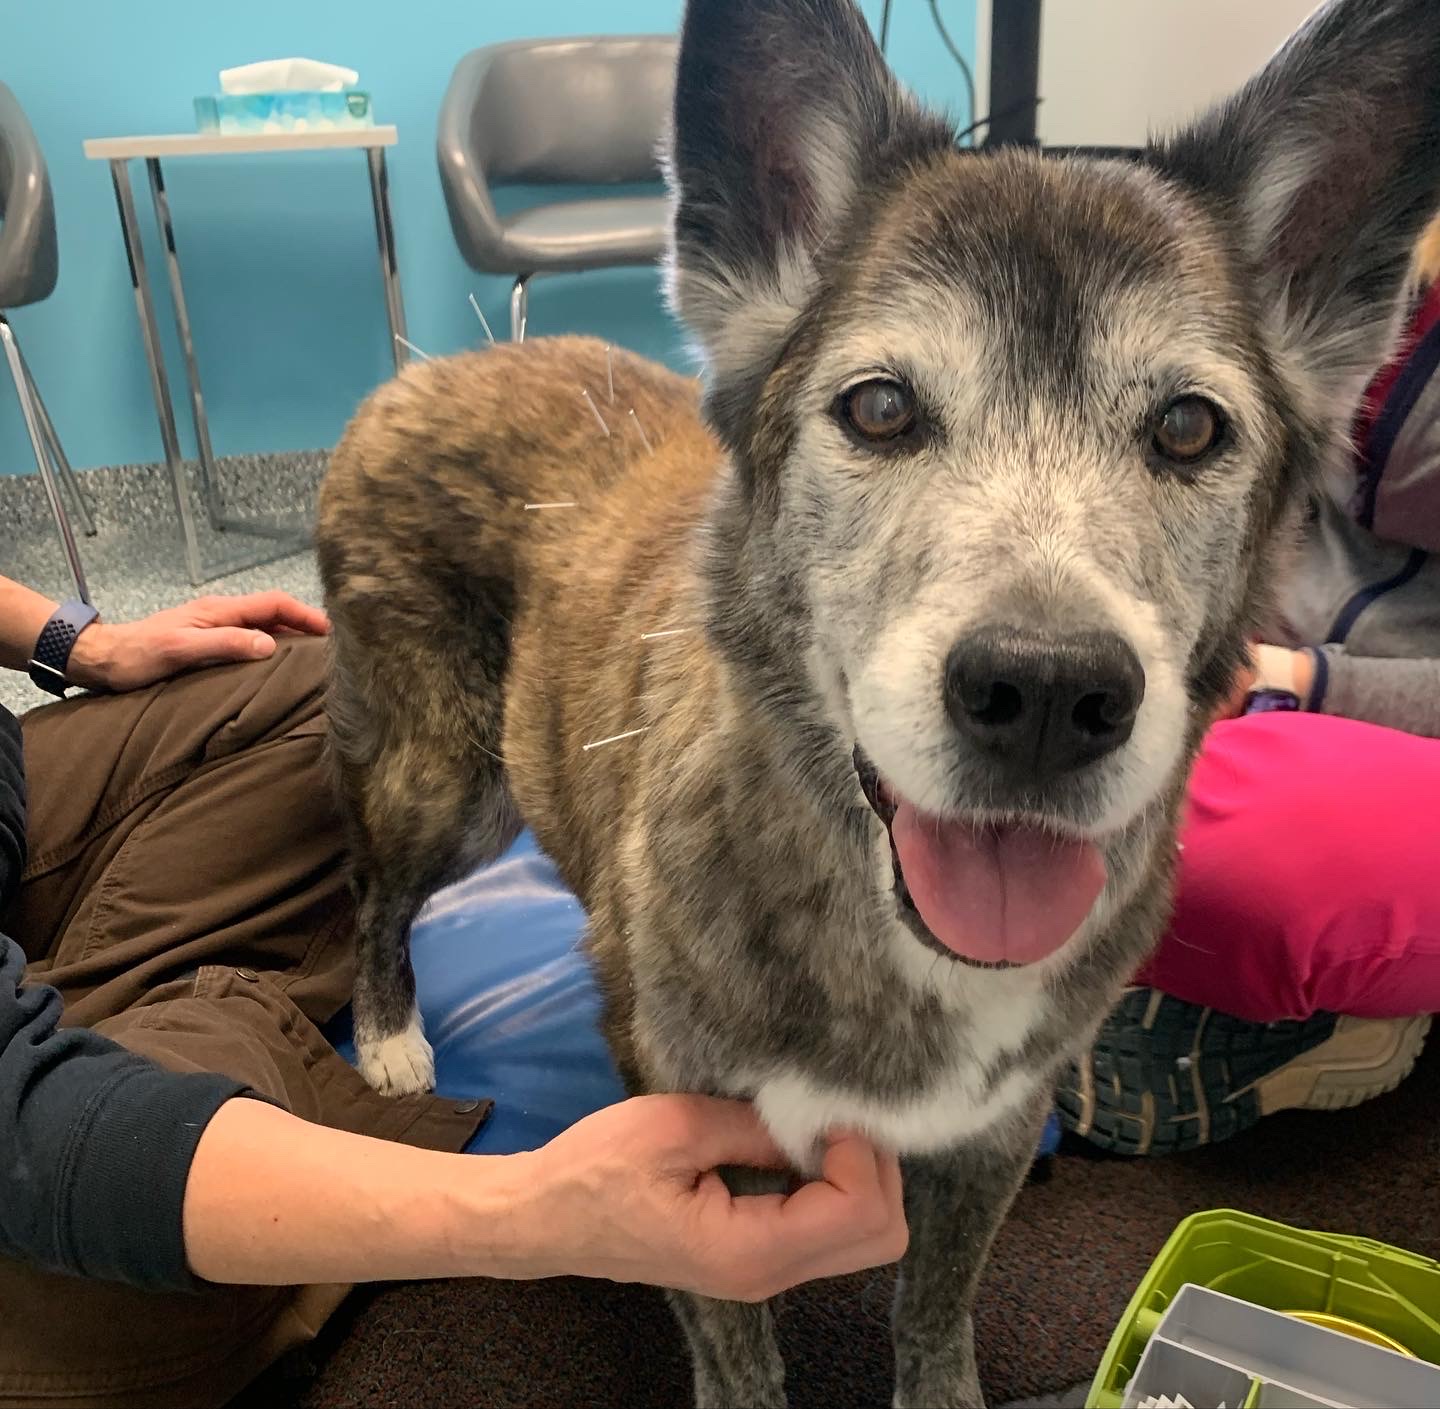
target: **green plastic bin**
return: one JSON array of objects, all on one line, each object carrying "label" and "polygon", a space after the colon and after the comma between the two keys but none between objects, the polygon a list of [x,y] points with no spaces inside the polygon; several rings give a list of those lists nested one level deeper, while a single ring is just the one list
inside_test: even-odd
[{"label": "green plastic bin", "polygon": [[1184,1284],[1191,1283],[1278,1311],[1311,1311],[1336,1315],[1386,1334],[1421,1359],[1440,1364],[1440,1263],[1368,1239],[1302,1230],[1232,1210],[1214,1210],[1193,1215],[1178,1226],[1139,1286],[1111,1340],[1087,1399],[1087,1409],[1118,1409],[1146,1345],[1170,1303]]}]

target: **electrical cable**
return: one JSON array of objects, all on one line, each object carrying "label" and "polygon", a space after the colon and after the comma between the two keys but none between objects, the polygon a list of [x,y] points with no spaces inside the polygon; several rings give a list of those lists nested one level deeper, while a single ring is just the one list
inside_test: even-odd
[{"label": "electrical cable", "polygon": [[[973,132],[982,123],[977,119],[976,106],[976,91],[972,70],[953,39],[940,12],[939,0],[929,0],[929,6],[934,23],[944,46],[960,69],[966,87],[968,102],[968,121],[963,135]],[[882,34],[888,26],[890,4],[887,0],[882,25]]]}]

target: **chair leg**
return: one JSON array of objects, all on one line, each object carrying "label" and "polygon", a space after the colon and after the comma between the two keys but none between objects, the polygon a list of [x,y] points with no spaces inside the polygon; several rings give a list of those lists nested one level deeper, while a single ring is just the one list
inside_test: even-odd
[{"label": "chair leg", "polygon": [[74,535],[61,495],[60,485],[50,458],[42,422],[42,414],[32,394],[32,386],[12,328],[0,313],[0,336],[21,408],[23,418],[50,508],[62,540],[66,557],[81,601],[90,603],[90,596]]},{"label": "chair leg", "polygon": [[21,363],[53,463],[58,469],[61,480],[68,491],[85,536],[94,537],[97,531],[90,506],[79,481],[69,462],[34,378],[22,354]]},{"label": "chair leg", "polygon": [[510,306],[511,310],[511,322],[512,340],[519,342],[525,340],[528,308],[528,286],[531,275],[521,275],[516,280],[512,290]]}]

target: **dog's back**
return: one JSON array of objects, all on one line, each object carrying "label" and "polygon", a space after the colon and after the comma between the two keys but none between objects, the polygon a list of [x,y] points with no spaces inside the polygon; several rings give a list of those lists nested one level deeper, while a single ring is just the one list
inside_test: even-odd
[{"label": "dog's back", "polygon": [[[431,1075],[429,1050],[409,1014],[414,989],[405,945],[410,922],[430,893],[508,846],[521,824],[502,757],[507,749],[525,749],[528,785],[537,798],[553,802],[585,740],[606,732],[602,717],[559,713],[560,692],[547,689],[547,660],[564,660],[568,670],[600,669],[593,621],[627,614],[613,596],[648,584],[636,607],[636,632],[645,631],[666,581],[681,581],[677,558],[720,458],[700,418],[696,383],[590,339],[560,338],[417,364],[366,400],[334,453],[320,500],[316,547],[334,634],[334,664],[328,703],[334,759],[353,832],[362,943],[357,1013],[374,1018],[391,1041],[359,1038],[365,1075],[382,1089],[410,1089]],[[531,650],[510,702],[531,727],[507,739],[504,726],[513,623],[519,611],[544,613],[543,654]],[[617,544],[636,562],[616,574]]]}]

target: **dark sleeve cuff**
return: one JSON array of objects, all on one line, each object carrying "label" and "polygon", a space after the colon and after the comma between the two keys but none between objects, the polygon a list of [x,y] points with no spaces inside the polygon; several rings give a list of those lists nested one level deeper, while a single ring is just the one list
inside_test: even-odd
[{"label": "dark sleeve cuff", "polygon": [[176,1074],[140,1061],[122,1067],[90,1097],[67,1142],[55,1210],[55,1245],[65,1265],[77,1274],[160,1290],[196,1290],[205,1285],[188,1270],[183,1239],[183,1201],[190,1168],[201,1135],[219,1107],[233,1097],[247,1094],[247,1088],[230,1078],[209,1074]]},{"label": "dark sleeve cuff", "polygon": [[1307,646],[1306,651],[1311,656],[1313,664],[1312,684],[1308,696],[1302,703],[1302,708],[1310,712],[1323,712],[1329,681],[1329,663],[1325,649]]}]

